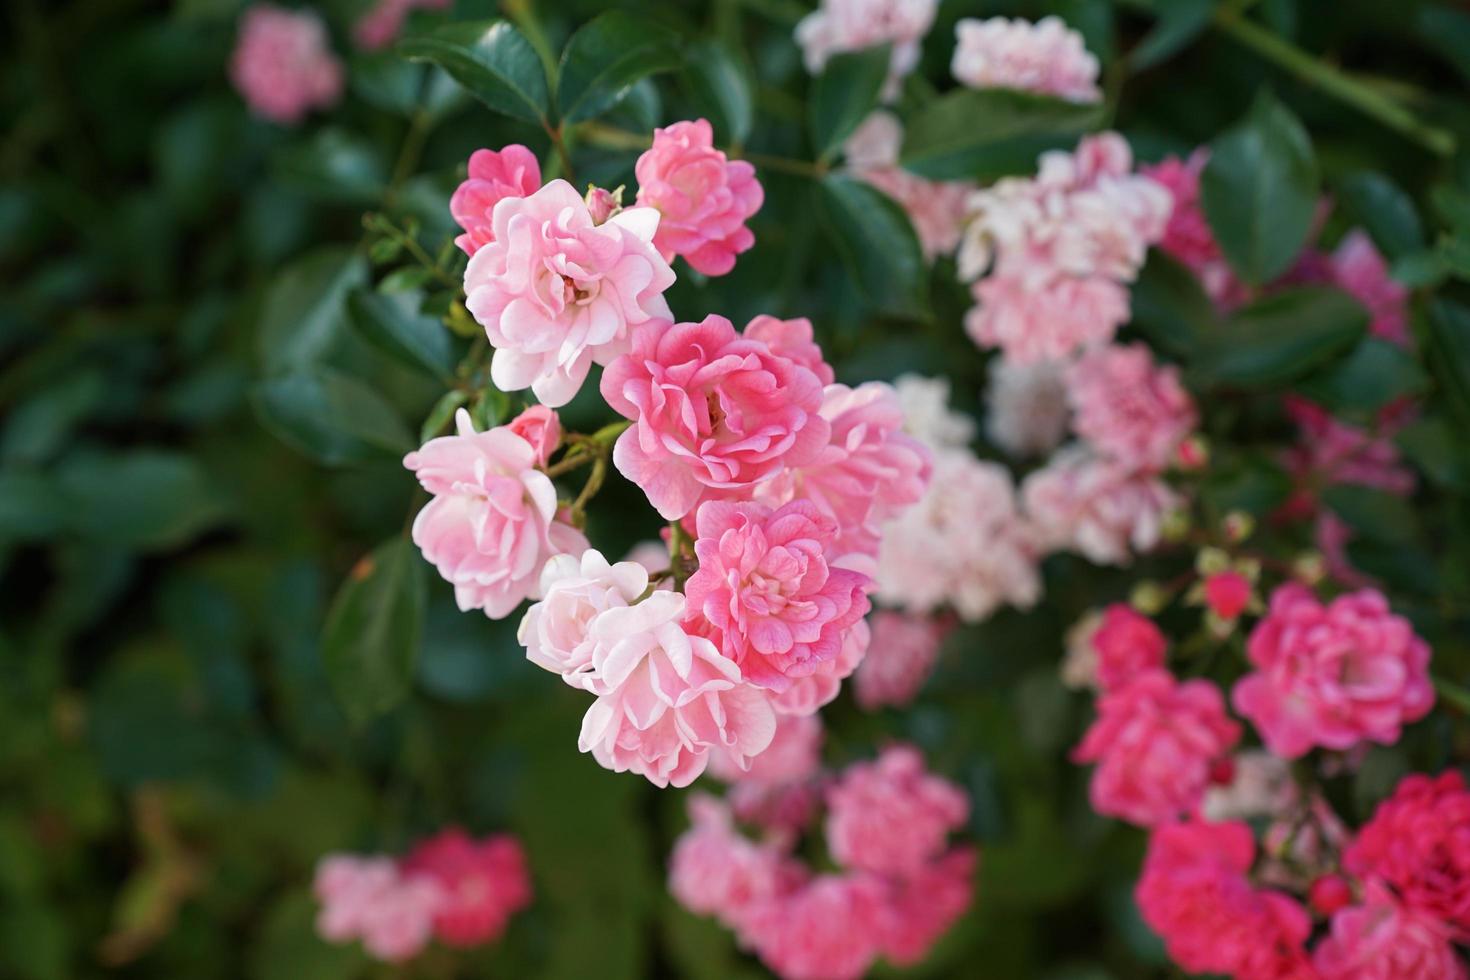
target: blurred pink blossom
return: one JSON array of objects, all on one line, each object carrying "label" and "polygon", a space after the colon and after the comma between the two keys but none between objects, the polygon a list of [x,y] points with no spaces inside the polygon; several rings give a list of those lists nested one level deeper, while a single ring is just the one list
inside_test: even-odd
[{"label": "blurred pink blossom", "polygon": [[511,916],[530,904],[532,892],[525,856],[518,841],[510,835],[495,835],[476,841],[458,828],[450,828],[420,842],[404,859],[401,866],[405,876],[432,880],[441,892],[434,914],[434,933],[439,940],[449,946],[465,948],[492,942],[502,935]]},{"label": "blurred pink blossom", "polygon": [[1100,102],[1102,93],[1098,85],[1099,63],[1087,50],[1080,34],[1069,28],[1059,17],[1049,16],[1033,23],[1017,18],[994,17],[984,20],[965,18],[956,23],[956,45],[951,65],[953,76],[962,84],[972,88],[1006,88],[1056,96],[1078,102]]},{"label": "blurred pink blossom", "polygon": [[318,15],[310,10],[295,11],[259,2],[244,11],[229,68],[231,80],[253,112],[260,117],[286,125],[298,123],[314,108],[329,108],[340,99],[344,80],[342,65],[330,48],[326,27]]},{"label": "blurred pink blossom", "polygon": [[929,618],[884,610],[874,614],[871,620],[872,638],[868,655],[858,669],[854,678],[856,699],[864,709],[873,710],[885,705],[904,706],[912,701],[932,673],[945,630],[941,624]]},{"label": "blurred pink blossom", "polygon": [[1193,431],[1199,420],[1193,400],[1180,381],[1177,367],[1157,364],[1146,344],[1136,343],[1128,345],[1108,345],[1085,353],[1066,373],[1068,396],[1074,412],[1073,429],[1097,449],[1133,470],[1159,471],[1167,467],[1174,458],[1180,443]]},{"label": "blurred pink blossom", "polygon": [[957,786],[926,771],[921,753],[909,746],[895,745],[884,749],[875,761],[850,765],[827,792],[826,838],[831,855],[846,868],[901,876],[918,870],[944,852],[948,835],[968,820],[969,802]]}]

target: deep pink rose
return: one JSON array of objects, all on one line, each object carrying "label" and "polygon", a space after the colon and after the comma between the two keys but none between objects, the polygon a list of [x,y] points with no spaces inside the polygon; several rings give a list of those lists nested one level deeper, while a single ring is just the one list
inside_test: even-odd
[{"label": "deep pink rose", "polygon": [[1193,400],[1180,382],[1177,367],[1156,364],[1148,347],[1140,343],[1128,345],[1110,345],[1088,352],[1066,372],[1069,400],[1074,410],[1073,429],[1095,447],[1131,469],[1157,471],[1165,468],[1174,460],[1179,445],[1193,430],[1198,420]]},{"label": "deep pink rose", "polygon": [[504,197],[493,206],[490,241],[474,253],[465,272],[466,304],[495,348],[490,371],[494,385],[506,392],[530,387],[543,404],[557,408],[575,396],[593,362],[605,364],[627,351],[632,327],[671,315],[663,294],[674,281],[673,272],[651,244],[659,216],[651,208],[626,209],[597,225],[582,197],[564,180],[553,180],[527,197]]},{"label": "deep pink rose", "polygon": [[376,0],[373,6],[355,21],[352,28],[353,38],[359,48],[371,51],[383,48],[398,38],[408,15],[413,9],[443,9],[449,7],[453,0]]},{"label": "deep pink rose", "polygon": [[1408,325],[1408,288],[1390,277],[1388,264],[1365,232],[1355,228],[1345,236],[1331,257],[1333,280],[1368,309],[1371,315],[1370,334],[1407,348],[1412,340]]},{"label": "deep pink rose", "polygon": [[1366,886],[1363,904],[1345,907],[1331,918],[1331,932],[1318,945],[1312,961],[1322,980],[1407,980],[1414,978],[1441,980],[1466,980],[1470,973],[1452,946],[1444,924],[1430,915],[1404,907],[1383,884],[1371,881]]},{"label": "deep pink rose", "polygon": [[1253,628],[1246,651],[1255,670],[1236,683],[1231,699],[1237,711],[1252,721],[1270,751],[1287,758],[1298,758],[1315,746],[1345,751],[1367,740],[1390,745],[1398,740],[1403,725],[1425,717],[1435,696],[1428,675],[1430,649],[1406,620],[1392,613],[1384,596],[1373,589],[1342,595],[1324,607],[1306,586],[1293,582],[1282,586],[1272,595],[1268,614]]},{"label": "deep pink rose", "polygon": [[865,974],[878,953],[885,917],[885,890],[882,881],[869,876],[826,874],[817,876],[779,897],[755,904],[745,922],[744,936],[768,968],[784,980],[857,980]]},{"label": "deep pink rose", "polygon": [[1093,807],[1099,813],[1121,818],[1141,826],[1157,826],[1185,813],[1193,812],[1200,804],[1210,784],[1214,763],[1229,753],[1240,736],[1240,726],[1226,715],[1222,694],[1212,682],[1200,679],[1179,683],[1164,669],[1143,671],[1120,689],[1105,692],[1098,702],[1098,716],[1072,755],[1076,762],[1097,762],[1088,793]]},{"label": "deep pink rose", "polygon": [[780,714],[795,715],[810,715],[832,701],[840,691],[842,681],[853,674],[865,658],[870,641],[870,630],[866,619],[859,619],[846,632],[837,659],[822,664],[811,674],[794,679],[787,689],[778,693],[771,692],[772,708]]},{"label": "deep pink rose", "polygon": [[1228,570],[1208,576],[1204,582],[1204,599],[1211,611],[1220,619],[1228,621],[1238,618],[1250,603],[1253,590],[1250,580],[1240,572]]},{"label": "deep pink rose", "polygon": [[1345,853],[1344,864],[1351,873],[1384,880],[1396,890],[1406,906],[1445,924],[1461,942],[1470,939],[1470,794],[1460,773],[1451,769],[1433,778],[1418,773],[1402,779],[1392,796],[1380,805]]},{"label": "deep pink rose", "polygon": [[559,418],[555,411],[543,405],[532,405],[524,410],[507,425],[510,430],[524,439],[532,446],[537,458],[537,465],[545,467],[551,455],[560,447],[562,430]]},{"label": "deep pink rose", "polygon": [[435,936],[448,946],[466,948],[492,942],[500,938],[511,916],[531,903],[531,885],[524,854],[518,840],[508,835],[491,836],[477,842],[459,828],[450,828],[420,842],[404,859],[401,866],[407,876],[422,876],[435,882],[443,895],[434,915]]},{"label": "deep pink rose", "polygon": [[754,236],[745,223],[763,204],[763,192],[752,165],[742,160],[729,161],[724,153],[713,146],[712,126],[703,118],[656,129],[651,147],[638,158],[634,171],[639,183],[637,205],[655,208],[662,216],[653,242],[667,261],[681,254],[696,271],[711,276],[725,275],[733,268],[736,256],[754,245]]},{"label": "deep pink rose", "polygon": [[697,792],[690,797],[687,806],[692,825],[678,838],[670,860],[669,889],[674,898],[690,912],[717,917],[726,927],[738,930],[742,927],[753,905],[770,900],[778,893],[783,883],[784,859],[774,847],[756,844],[742,835],[734,826],[729,809],[724,802]]},{"label": "deep pink rose", "polygon": [[929,618],[884,610],[874,614],[871,620],[872,638],[868,655],[855,674],[855,693],[858,704],[869,711],[886,705],[904,706],[912,701],[932,673],[945,630],[939,623]]},{"label": "deep pink rose", "polygon": [[260,117],[286,125],[299,123],[311,109],[332,107],[341,96],[344,75],[341,63],[331,51],[326,26],[314,12],[289,10],[261,2],[248,8],[241,19],[239,33],[229,68],[231,80],[252,111]]},{"label": "deep pink rose", "polygon": [[697,324],[656,320],[634,332],[631,351],[610,364],[602,377],[601,392],[612,409],[635,422],[616,442],[613,458],[619,472],[642,488],[664,519],[678,520],[690,513],[702,499],[748,493],[754,485],[778,475],[786,467],[801,467],[814,461],[829,443],[830,425],[821,414],[823,387],[813,371],[771,351],[764,342],[738,336],[729,320],[713,314]]},{"label": "deep pink rose", "polygon": [[815,342],[812,323],[806,318],[781,319],[763,314],[755,317],[747,324],[742,333],[745,338],[764,342],[772,353],[789,359],[811,371],[823,385],[831,385],[835,379],[835,374],[831,366],[825,362],[821,346]]},{"label": "deep pink rose", "polygon": [[1114,603],[1104,610],[1102,621],[1092,634],[1091,641],[1096,657],[1096,677],[1100,688],[1106,691],[1121,688],[1142,672],[1164,667],[1167,640],[1154,622],[1125,603]]},{"label": "deep pink rose", "polygon": [[467,255],[473,256],[480,248],[494,240],[493,213],[495,205],[502,199],[529,197],[542,186],[539,162],[534,154],[523,145],[509,144],[497,152],[487,149],[476,150],[469,159],[467,179],[458,186],[450,200],[450,211],[455,220],[465,231],[454,240]]},{"label": "deep pink rose", "polygon": [[851,765],[827,792],[828,813],[825,828],[828,847],[833,859],[846,868],[901,876],[918,870],[944,852],[948,836],[969,818],[969,801],[959,787],[926,771],[921,753],[908,745],[886,747],[875,761]]},{"label": "deep pink rose", "polygon": [[549,478],[534,467],[538,463],[532,445],[505,426],[477,433],[463,408],[456,414],[457,435],[435,438],[403,460],[433,498],[414,519],[412,537],[425,556],[455,588],[456,601],[462,611],[478,608],[495,620],[509,615],[525,598],[538,598],[540,573],[550,556],[563,553],[579,554],[588,547],[583,533],[558,519],[556,490]]},{"label": "deep pink rose", "polygon": [[685,584],[690,608],[707,619],[718,632],[722,652],[739,666],[747,682],[779,692],[789,687],[793,679],[814,673],[821,664],[836,660],[846,631],[866,614],[869,606],[865,591],[869,579],[860,573],[828,564],[828,550],[836,538],[836,524],[810,501],[796,500],[775,510],[757,503],[706,502],[698,508],[695,551],[701,567]]},{"label": "deep pink rose", "polygon": [[934,945],[969,908],[973,899],[977,855],[973,847],[957,846],[910,874],[889,880],[881,942],[882,956],[897,967],[915,965],[926,957]]}]

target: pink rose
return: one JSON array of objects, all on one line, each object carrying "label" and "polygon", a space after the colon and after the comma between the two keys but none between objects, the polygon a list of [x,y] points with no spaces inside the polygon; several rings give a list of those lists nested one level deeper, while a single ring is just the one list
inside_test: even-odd
[{"label": "pink rose", "polygon": [[1370,334],[1403,347],[1411,346],[1411,337],[1408,326],[1408,289],[1390,277],[1388,265],[1367,234],[1360,229],[1354,229],[1345,236],[1330,259],[1334,282],[1365,306],[1371,314]]},{"label": "pink rose", "polygon": [[1096,655],[1096,679],[1099,687],[1105,691],[1121,688],[1138,675],[1147,671],[1164,667],[1167,641],[1157,625],[1125,603],[1115,603],[1104,609],[1103,618],[1091,636],[1091,642]]},{"label": "pink rose", "polygon": [[981,348],[998,348],[1015,363],[1028,364],[1067,357],[1076,350],[1107,343],[1131,314],[1128,290],[1115,282],[1098,277],[1084,278],[1048,277],[1036,283],[1020,276],[997,272],[972,284],[972,296],[977,304],[964,317],[964,328],[971,338]]},{"label": "pink rose", "polygon": [[820,74],[831,55],[864,49],[885,43],[892,44],[888,79],[881,94],[884,101],[892,101],[898,97],[901,79],[917,67],[920,57],[920,43],[934,22],[938,0],[821,0],[818,9],[804,17],[795,28],[795,40],[802,49],[804,62],[809,74]]},{"label": "pink rose", "polygon": [[496,941],[504,931],[510,917],[531,903],[531,884],[520,842],[506,834],[475,841],[458,828],[450,828],[420,842],[401,864],[406,876],[420,876],[434,882],[442,893],[434,917],[434,933],[444,944],[462,949]]},{"label": "pink rose", "polygon": [[1231,621],[1239,617],[1249,604],[1252,598],[1253,588],[1249,579],[1239,572],[1229,570],[1208,576],[1204,582],[1204,599],[1210,610],[1222,620]]},{"label": "pink rose", "polygon": [[592,635],[592,623],[602,611],[634,605],[648,586],[647,570],[632,561],[610,565],[600,552],[588,547],[579,557],[568,554],[556,555],[546,562],[540,577],[540,600],[528,609],[519,627],[517,640],[526,648],[527,659],[544,669],[564,675],[575,686],[581,686],[576,675],[592,670],[595,644]]},{"label": "pink rose", "polygon": [[714,916],[729,928],[740,929],[752,907],[777,895],[788,872],[780,853],[770,846],[757,845],[745,837],[734,827],[728,807],[722,801],[697,792],[690,797],[687,806],[692,825],[677,840],[670,860],[669,889],[676,901],[695,914]]},{"label": "pink rose", "polygon": [[1073,429],[1096,448],[1131,469],[1155,471],[1165,469],[1175,457],[1179,445],[1194,429],[1198,421],[1193,400],[1181,384],[1177,367],[1156,365],[1148,346],[1137,343],[1129,345],[1113,345],[1093,350],[1082,357],[1067,371],[1068,396],[1074,411]]},{"label": "pink rose", "polygon": [[820,718],[815,715],[780,715],[777,719],[775,733],[768,747],[750,760],[748,769],[741,769],[721,754],[715,754],[710,760],[710,772],[718,778],[728,782],[774,785],[802,782],[814,776],[820,768],[824,730]]},{"label": "pink rose", "polygon": [[1244,288],[1225,260],[1200,203],[1200,177],[1208,161],[1210,151],[1202,146],[1186,158],[1168,157],[1155,164],[1141,166],[1138,171],[1165,188],[1172,198],[1173,205],[1165,232],[1159,243],[1160,249],[1193,271],[1209,297],[1224,308],[1236,305],[1244,298]]},{"label": "pink rose", "polygon": [[328,855],[318,865],[313,889],[322,906],[317,922],[317,932],[329,942],[343,942],[360,939],[370,956],[386,962],[403,962],[421,953],[433,934],[434,919],[445,896],[433,879],[403,875],[395,862],[388,858],[362,858],[350,855]]},{"label": "pink rose", "polygon": [[298,123],[312,108],[328,108],[339,100],[343,85],[342,63],[332,54],[325,25],[314,12],[285,10],[272,4],[258,3],[245,10],[229,68],[232,82],[256,116],[287,125]]},{"label": "pink rose", "polygon": [[846,631],[837,659],[819,665],[813,673],[793,679],[789,687],[780,693],[769,692],[772,707],[779,715],[811,715],[836,698],[842,682],[854,672],[865,658],[870,640],[870,631],[866,619],[860,619]]},{"label": "pink rose", "polygon": [[1406,980],[1412,978],[1443,980],[1466,980],[1470,973],[1452,946],[1443,924],[1432,916],[1407,908],[1398,902],[1391,891],[1378,882],[1370,881],[1366,886],[1363,904],[1346,907],[1332,916],[1330,934],[1319,943],[1312,962],[1322,980]]},{"label": "pink rose", "polygon": [[1298,758],[1315,746],[1345,751],[1366,740],[1388,745],[1398,741],[1403,725],[1425,717],[1435,696],[1428,675],[1430,651],[1406,620],[1391,613],[1386,599],[1373,589],[1341,596],[1324,607],[1304,585],[1288,582],[1273,593],[1268,614],[1253,628],[1246,651],[1255,670],[1236,683],[1231,697],[1236,710],[1253,722],[1270,751],[1287,758]]},{"label": "pink rose", "polygon": [[465,272],[466,304],[496,349],[491,364],[492,381],[503,391],[531,388],[542,403],[553,408],[566,404],[577,393],[592,363],[606,364],[628,350],[630,328],[670,314],[663,294],[674,281],[674,273],[652,245],[659,214],[650,208],[626,209],[597,225],[582,197],[564,180],[553,180],[527,197],[503,197],[492,209],[491,240],[476,250]]},{"label": "pink rose", "polygon": [[926,771],[921,754],[910,746],[897,745],[886,748],[874,762],[852,764],[827,792],[826,838],[832,858],[846,868],[900,876],[918,870],[944,851],[949,833],[964,824],[969,814],[969,800],[957,786]]},{"label": "pink rose", "polygon": [[1071,413],[1068,405],[1062,365],[1052,361],[1040,361],[1030,364],[1019,364],[1003,356],[991,360],[988,370],[989,383],[986,390],[986,433],[990,440],[1010,455],[1019,457],[1044,456],[1056,448],[1065,437]]},{"label": "pink rose", "polygon": [[561,553],[580,554],[588,545],[581,532],[557,519],[557,493],[549,478],[535,468],[537,461],[532,445],[505,426],[476,433],[466,411],[456,413],[457,435],[436,438],[403,459],[433,498],[414,519],[411,536],[424,555],[455,588],[456,600],[462,611],[478,608],[495,620],[509,615],[526,597],[539,597],[538,578],[548,558]]},{"label": "pink rose", "polygon": [[993,17],[984,21],[965,17],[956,24],[957,42],[951,64],[952,74],[961,84],[973,88],[1003,88],[1048,94],[1078,102],[1098,102],[1103,94],[1098,86],[1099,62],[1086,49],[1082,36],[1071,29],[1058,17],[1048,16],[1033,24],[1018,18]]},{"label": "pink rose", "polygon": [[561,441],[561,427],[559,417],[555,411],[543,405],[532,405],[524,410],[508,424],[508,428],[531,445],[536,455],[538,466],[545,466],[551,456],[559,448]]},{"label": "pink rose", "polygon": [[540,166],[536,156],[522,144],[509,144],[497,152],[487,149],[476,150],[469,159],[467,179],[458,186],[450,200],[450,211],[455,220],[465,231],[455,239],[456,245],[472,257],[480,248],[494,240],[493,213],[496,203],[507,198],[523,198],[532,195],[542,186]]},{"label": "pink rose", "polygon": [[775,716],[763,692],[742,682],[740,669],[703,637],[688,635],[680,624],[685,614],[685,596],[674,591],[657,591],[635,606],[607,609],[594,619],[591,630],[594,652],[591,671],[567,677],[598,696],[584,717],[578,746],[610,770],[639,772],[656,785],[685,787],[704,770],[711,750],[722,749],[742,768],[769,745],[775,731]]},{"label": "pink rose", "polygon": [[1160,540],[1164,519],[1177,503],[1177,498],[1168,485],[1148,473],[1139,473],[1077,446],[1057,452],[1044,468],[1027,475],[1022,487],[1024,508],[1045,547],[1070,549],[1098,564],[1127,565],[1133,554],[1150,551]]},{"label": "pink rose", "polygon": [[412,9],[443,9],[449,7],[452,0],[376,0],[375,4],[355,21],[352,28],[353,38],[359,48],[371,51],[381,49],[396,40],[402,30],[405,20]]},{"label": "pink rose", "polygon": [[893,965],[903,967],[917,964],[927,957],[933,946],[968,909],[973,899],[977,855],[973,848],[960,846],[925,864],[912,873],[889,880],[881,942],[881,954]]},{"label": "pink rose", "polygon": [[662,216],[653,242],[667,261],[681,254],[695,271],[711,276],[725,275],[733,268],[736,256],[754,245],[754,236],[744,223],[761,208],[764,197],[753,166],[744,160],[729,161],[723,152],[714,148],[712,128],[708,120],[698,119],[656,129],[651,147],[638,158],[634,171],[639,183],[637,205],[652,207]]},{"label": "pink rose", "polygon": [[789,687],[792,679],[814,673],[821,664],[837,659],[845,631],[865,615],[869,607],[865,591],[869,579],[860,573],[829,565],[826,554],[836,535],[835,523],[810,502],[799,499],[774,510],[757,503],[706,502],[698,508],[695,551],[701,567],[686,583],[689,606],[715,626],[723,653],[737,664],[748,682],[780,692]]},{"label": "pink rose", "polygon": [[1201,679],[1178,683],[1166,670],[1154,669],[1138,675],[1120,689],[1105,692],[1098,702],[1098,716],[1073,753],[1074,762],[1097,762],[1088,793],[1093,807],[1098,813],[1121,818],[1141,826],[1157,826],[1185,813],[1193,812],[1203,800],[1215,763],[1230,752],[1240,735],[1240,726],[1226,715],[1222,694],[1212,682]]},{"label": "pink rose", "polygon": [[762,342],[738,336],[727,319],[713,314],[700,323],[652,322],[634,333],[632,351],[612,362],[602,376],[601,391],[611,408],[635,422],[616,442],[612,459],[620,472],[643,490],[662,517],[675,521],[690,513],[702,499],[748,493],[754,485],[778,475],[784,467],[801,467],[815,460],[828,444],[831,427],[821,415],[822,384],[810,370],[773,352]]},{"label": "pink rose", "polygon": [[870,711],[886,705],[903,706],[911,703],[931,674],[937,657],[944,630],[939,624],[927,618],[880,610],[871,619],[873,638],[868,654],[855,674],[855,692],[858,705]]},{"label": "pink rose", "polygon": [[1381,803],[1343,856],[1345,868],[1359,876],[1383,880],[1394,888],[1407,908],[1444,924],[1460,942],[1470,939],[1470,794],[1460,773],[1451,769],[1434,778],[1417,773],[1404,778],[1390,798]]},{"label": "pink rose", "polygon": [[743,935],[769,969],[785,980],[857,980],[865,974],[877,955],[885,917],[883,883],[868,876],[825,874],[814,877],[780,897],[755,904],[747,918]]},{"label": "pink rose", "polygon": [[823,385],[831,385],[835,379],[834,370],[825,362],[821,347],[814,339],[814,331],[810,320],[806,318],[781,319],[763,314],[755,317],[747,324],[742,333],[745,338],[762,342],[777,356],[784,357],[811,371]]}]

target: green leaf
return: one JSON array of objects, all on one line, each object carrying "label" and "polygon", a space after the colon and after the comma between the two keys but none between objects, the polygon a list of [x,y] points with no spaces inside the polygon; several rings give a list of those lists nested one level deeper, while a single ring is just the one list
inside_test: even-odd
[{"label": "green leaf", "polygon": [[454,388],[444,393],[427,415],[421,427],[419,441],[421,445],[442,433],[457,410],[468,402],[469,393],[459,388]]},{"label": "green leaf", "polygon": [[1208,26],[1214,12],[1215,0],[1166,0],[1156,6],[1158,20],[1153,27],[1127,56],[1131,71],[1142,71],[1165,61],[1193,42]]},{"label": "green leaf", "polygon": [[322,640],[322,657],[329,681],[348,718],[359,725],[394,707],[408,696],[422,643],[426,587],[423,560],[406,536],[398,536],[383,544],[355,566],[340,589],[328,613]]},{"label": "green leaf", "polygon": [[69,516],[66,504],[58,492],[53,477],[29,469],[7,468],[0,470],[0,545],[11,542],[41,540],[49,537],[65,526]]},{"label": "green leaf", "polygon": [[1425,248],[1401,256],[1393,261],[1389,270],[1391,278],[1411,288],[1430,288],[1440,285],[1449,274],[1445,260],[1436,248]]},{"label": "green leaf", "polygon": [[1416,359],[1397,345],[1371,335],[1363,339],[1346,358],[1306,377],[1296,386],[1299,392],[1337,414],[1350,414],[1359,418],[1371,417],[1381,408],[1400,398],[1420,393],[1428,387],[1429,379]]},{"label": "green leaf", "polygon": [[1417,33],[1428,44],[1441,53],[1445,60],[1463,75],[1470,79],[1470,15],[1442,4],[1425,5],[1419,10],[1417,20]]},{"label": "green leaf", "polygon": [[722,40],[712,38],[699,41],[691,46],[685,59],[683,79],[690,98],[698,112],[710,120],[714,128],[717,142],[739,145],[745,142],[754,120],[755,100],[755,78],[748,60],[740,49]]},{"label": "green leaf", "polygon": [[8,462],[41,462],[51,457],[67,444],[75,427],[98,409],[106,396],[108,385],[102,372],[95,367],[72,371],[55,379],[29,399],[14,408],[0,433],[0,458]]},{"label": "green leaf", "polygon": [[324,128],[297,144],[283,149],[274,159],[275,174],[282,183],[321,200],[352,204],[373,204],[381,198],[386,188],[387,165],[376,146],[367,140],[340,128]]},{"label": "green leaf", "polygon": [[1320,191],[1318,167],[1308,135],[1296,117],[1267,91],[1261,94],[1244,120],[1211,143],[1211,156],[1201,178],[1201,204],[1224,254],[1237,273],[1250,284],[1264,283],[1283,273],[1299,254],[1310,233]]},{"label": "green leaf", "polygon": [[419,95],[424,83],[426,70],[423,66],[409,63],[395,52],[356,53],[350,62],[349,83],[354,93],[374,107],[405,117],[411,117],[419,105]]},{"label": "green leaf", "polygon": [[873,307],[884,312],[915,315],[923,309],[921,290],[927,271],[922,252],[911,224],[902,209],[889,198],[856,178],[841,174],[827,174],[819,184],[819,210],[833,247],[846,266],[859,289]]},{"label": "green leaf", "polygon": [[1431,305],[1428,321],[1429,347],[1426,358],[1451,408],[1455,412],[1462,427],[1470,427],[1470,309],[1457,303],[1438,298]]},{"label": "green leaf", "polygon": [[348,292],[366,278],[366,267],[361,257],[349,249],[334,247],[313,252],[283,269],[272,282],[260,313],[258,339],[262,360],[267,374],[279,374],[311,366],[331,348],[346,318],[345,299]]},{"label": "green leaf", "polygon": [[499,20],[443,24],[424,33],[405,38],[397,44],[398,53],[411,59],[431,62],[442,68],[463,87],[491,109],[532,124],[545,125],[549,109],[549,91],[543,66],[530,43],[509,23]]},{"label": "green leaf", "polygon": [[1470,192],[1449,184],[1440,184],[1431,189],[1430,196],[1434,209],[1445,222],[1457,232],[1470,231]]},{"label": "green leaf", "polygon": [[411,435],[395,409],[371,387],[338,371],[323,368],[313,372],[302,372],[261,382],[250,393],[259,421],[283,442],[329,466],[398,456],[414,448]]},{"label": "green leaf", "polygon": [[595,117],[619,102],[638,81],[652,74],[677,69],[680,63],[676,37],[670,30],[643,17],[634,16],[620,11],[609,11],[592,19],[574,32],[561,55],[556,103],[564,121],[575,122]]},{"label": "green leaf", "polygon": [[1281,291],[1258,301],[1233,314],[1229,322],[1203,339],[1192,366],[1198,377],[1206,383],[1248,387],[1264,387],[1286,383],[1324,365],[1352,349],[1366,333],[1369,320],[1367,311],[1343,292],[1322,286]]},{"label": "green leaf", "polygon": [[57,490],[69,509],[69,530],[92,541],[145,550],[165,550],[183,545],[224,517],[220,494],[198,461],[181,453],[161,450],[141,449],[124,452],[83,452],[63,460],[57,471]]},{"label": "green leaf", "polygon": [[1470,488],[1470,448],[1448,420],[1436,415],[1421,418],[1404,427],[1395,437],[1395,442],[1408,458],[1433,481],[1443,486],[1458,489]]},{"label": "green leaf", "polygon": [[885,44],[857,51],[841,53],[830,58],[823,72],[814,83],[809,103],[809,125],[813,147],[819,160],[829,160],[837,154],[843,142],[857,127],[874,107],[888,74],[891,58],[891,46]]},{"label": "green leaf", "polygon": [[1325,489],[1322,494],[1323,502],[1356,531],[1373,540],[1403,542],[1413,539],[1417,533],[1418,523],[1411,504],[1403,496],[1365,486],[1350,484],[1338,484]]},{"label": "green leaf", "polygon": [[1337,195],[1346,208],[1366,229],[1379,249],[1392,261],[1421,250],[1425,244],[1424,232],[1417,210],[1408,195],[1384,175],[1372,172],[1359,172],[1343,180]]},{"label": "green leaf", "polygon": [[1131,326],[1142,334],[1151,344],[1174,357],[1188,359],[1203,339],[1221,329],[1213,303],[1204,292],[1197,277],[1181,263],[1159,250],[1153,250],[1133,287]]},{"label": "green leaf", "polygon": [[928,103],[908,124],[901,160],[903,168],[934,179],[985,179],[1034,170],[1041,151],[1074,145],[1078,138],[1101,121],[1103,111],[1100,105],[1077,103],[1031,93],[997,89],[978,90],[957,89]]},{"label": "green leaf", "polygon": [[417,368],[437,379],[444,379],[453,371],[455,359],[451,337],[441,321],[418,313],[419,295],[405,293],[392,296],[362,288],[349,293],[348,306],[354,325],[375,346],[396,360]]}]

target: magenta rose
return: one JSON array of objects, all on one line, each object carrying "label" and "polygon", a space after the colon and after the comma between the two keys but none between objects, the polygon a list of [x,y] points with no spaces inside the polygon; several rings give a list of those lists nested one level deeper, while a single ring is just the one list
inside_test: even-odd
[{"label": "magenta rose", "polygon": [[450,200],[450,211],[456,222],[464,229],[464,233],[456,237],[455,244],[471,257],[483,246],[494,240],[493,219],[494,206],[502,199],[531,196],[541,187],[541,174],[538,159],[527,147],[511,143],[497,152],[487,149],[476,150],[470,157],[467,178],[455,191]]},{"label": "magenta rose", "polygon": [[700,323],[651,322],[633,333],[632,350],[607,366],[600,390],[612,409],[635,422],[616,442],[613,457],[617,470],[644,490],[655,509],[667,520],[683,519],[703,499],[748,493],[752,486],[777,475],[787,466],[799,467],[814,461],[828,443],[831,428],[821,414],[823,391],[818,376],[789,358],[774,354],[765,343],[738,335],[728,319],[713,314]]}]

